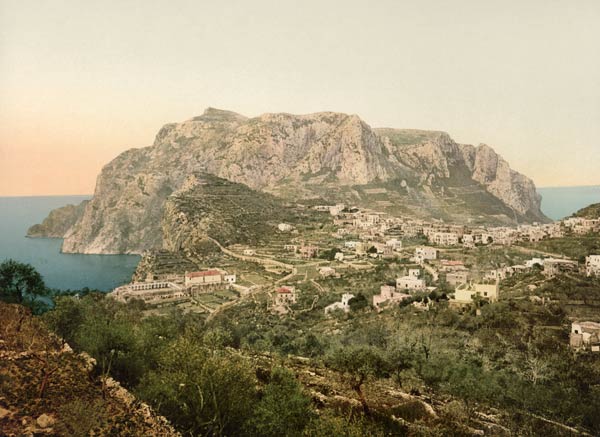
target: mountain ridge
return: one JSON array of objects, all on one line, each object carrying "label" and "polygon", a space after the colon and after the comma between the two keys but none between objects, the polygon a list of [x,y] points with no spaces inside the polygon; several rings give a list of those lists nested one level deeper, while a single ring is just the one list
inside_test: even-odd
[{"label": "mountain ridge", "polygon": [[282,113],[269,113],[249,118],[231,111],[209,108],[203,114],[180,123],[168,123],[159,130],[151,146],[125,151],[106,165],[98,177],[94,197],[64,236],[63,251],[83,253],[139,253],[143,250],[163,246],[156,228],[168,197],[179,189],[189,175],[203,172],[293,201],[317,199],[327,202],[339,201],[366,206],[376,197],[367,193],[371,185],[388,193],[378,201],[382,209],[425,218],[434,217],[452,221],[462,221],[474,217],[496,223],[547,221],[540,209],[540,198],[531,179],[511,169],[507,162],[486,145],[475,146],[458,144],[445,132],[407,129],[372,128],[358,116],[332,112],[297,115]]}]

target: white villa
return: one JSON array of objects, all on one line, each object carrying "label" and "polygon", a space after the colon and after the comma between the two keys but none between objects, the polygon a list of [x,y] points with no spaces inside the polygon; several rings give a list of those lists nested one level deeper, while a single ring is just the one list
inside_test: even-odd
[{"label": "white villa", "polygon": [[341,302],[336,302],[325,307],[324,311],[326,315],[327,314],[333,311],[337,310],[341,310],[345,312],[345,313],[349,312],[350,308],[349,305],[349,301],[355,296],[352,294],[348,293],[344,293],[341,298]]},{"label": "white villa", "polygon": [[575,349],[580,349],[589,350],[593,352],[600,352],[600,323],[586,321],[584,322],[573,322],[571,327],[570,340],[570,346]]},{"label": "white villa", "polygon": [[499,285],[497,281],[495,284],[467,283],[459,285],[455,290],[454,298],[450,302],[450,304],[460,305],[467,305],[473,303],[473,297],[477,295],[482,298],[487,299],[493,302],[498,300],[499,290]]},{"label": "white villa", "polygon": [[425,290],[426,286],[425,281],[419,278],[420,272],[418,269],[412,269],[409,271],[409,275],[397,278],[396,281],[396,290],[413,290],[415,291],[420,290]]},{"label": "white villa", "polygon": [[433,260],[437,259],[437,249],[427,246],[420,246],[415,249],[415,261],[420,263],[426,260]]}]

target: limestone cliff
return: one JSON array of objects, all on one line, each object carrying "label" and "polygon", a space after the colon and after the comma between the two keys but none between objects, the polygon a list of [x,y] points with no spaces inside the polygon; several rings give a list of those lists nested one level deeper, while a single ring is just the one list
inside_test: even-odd
[{"label": "limestone cliff", "polygon": [[45,218],[41,224],[36,224],[30,227],[27,232],[27,237],[63,238],[65,235],[81,216],[88,201],[86,200],[77,205],[68,205],[54,210]]},{"label": "limestone cliff", "polygon": [[[319,198],[323,201],[343,201],[426,217],[436,217],[457,221],[479,216],[497,222],[546,220],[540,210],[540,199],[531,180],[510,169],[506,162],[487,146],[474,147],[455,143],[446,133],[413,130],[373,129],[357,116],[328,112],[305,115],[268,114],[250,119],[231,112],[209,108],[200,116],[181,123],[166,124],[158,133],[152,146],[124,152],[104,167],[98,178],[94,196],[74,225],[66,233],[62,251],[88,253],[138,253],[144,250],[164,246],[160,226],[167,200],[172,193],[179,190],[188,176],[196,172],[207,173],[288,199]],[[378,198],[369,193],[380,193]]]}]

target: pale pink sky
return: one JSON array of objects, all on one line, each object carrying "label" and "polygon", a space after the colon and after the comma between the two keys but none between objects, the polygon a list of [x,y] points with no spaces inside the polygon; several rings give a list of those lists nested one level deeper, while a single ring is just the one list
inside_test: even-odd
[{"label": "pale pink sky", "polygon": [[444,130],[459,142],[491,144],[516,169],[533,178],[538,186],[600,184],[600,18],[600,2],[593,0],[567,2],[554,0],[502,1],[459,0],[455,1],[318,1],[294,2],[269,0],[209,2],[187,1],[67,1],[0,0],[0,195],[92,194],[97,174],[103,165],[125,149],[150,145],[158,129],[165,123],[191,118],[210,106],[233,110],[252,117],[265,112],[305,113],[328,110],[359,114],[369,125]]}]

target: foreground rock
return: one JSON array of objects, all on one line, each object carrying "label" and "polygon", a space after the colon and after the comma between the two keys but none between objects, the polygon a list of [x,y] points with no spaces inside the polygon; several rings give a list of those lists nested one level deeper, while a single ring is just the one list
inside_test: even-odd
[{"label": "foreground rock", "polygon": [[65,350],[59,340],[47,331],[38,318],[34,318],[27,309],[18,305],[11,305],[0,302],[0,392],[0,435],[5,436],[38,435],[131,435],[158,436],[179,436],[166,420],[152,411],[147,405],[139,402],[131,394],[114,382],[108,381],[103,393],[102,384],[91,372],[85,357]]}]

